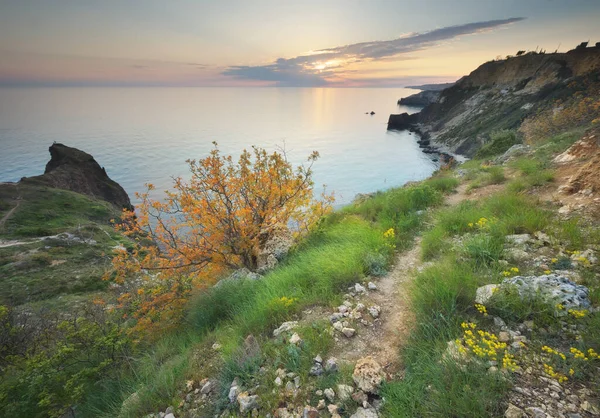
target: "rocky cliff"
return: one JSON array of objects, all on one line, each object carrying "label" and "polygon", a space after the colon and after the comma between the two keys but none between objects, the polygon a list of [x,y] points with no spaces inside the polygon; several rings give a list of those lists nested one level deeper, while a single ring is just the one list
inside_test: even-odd
[{"label": "rocky cliff", "polygon": [[29,182],[40,183],[51,187],[68,190],[107,201],[120,208],[133,209],[130,199],[124,189],[117,183],[109,178],[104,168],[100,166],[92,156],[80,150],[57,143],[54,143],[49,149],[51,158],[47,164],[43,175],[29,178],[24,178],[21,182]]},{"label": "rocky cliff", "polygon": [[573,84],[595,85],[600,84],[600,46],[573,50],[566,53],[541,54],[531,53],[503,60],[487,62],[440,93],[439,99],[428,105],[418,114],[400,116],[391,114],[387,129],[409,129],[417,131],[432,143],[450,152],[471,156],[489,140],[490,133],[502,129],[517,129],[524,119],[555,100],[573,95]]}]

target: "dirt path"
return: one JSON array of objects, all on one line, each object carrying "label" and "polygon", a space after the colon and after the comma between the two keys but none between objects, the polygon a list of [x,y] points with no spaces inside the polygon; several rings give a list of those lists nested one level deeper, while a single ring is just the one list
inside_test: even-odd
[{"label": "dirt path", "polygon": [[[417,237],[411,249],[398,254],[390,272],[379,279],[372,279],[378,289],[368,291],[366,295],[358,296],[350,301],[355,304],[361,302],[366,308],[362,316],[368,320],[368,325],[357,323],[357,332],[355,336],[349,339],[340,334],[336,334],[336,343],[332,355],[346,363],[353,363],[364,356],[372,356],[382,365],[390,376],[397,377],[402,373],[402,366],[400,362],[399,352],[404,340],[408,336],[414,322],[414,318],[406,290],[411,284],[417,269],[423,265],[420,254],[421,250],[420,245],[421,239]],[[446,198],[446,206],[454,206],[467,199],[475,197],[474,193],[467,194],[467,184],[463,184],[458,187],[456,192]],[[368,308],[376,305],[382,309],[379,318],[373,320],[368,313]],[[478,194],[485,191],[481,189]]]},{"label": "dirt path", "polygon": [[0,229],[1,231],[4,227],[5,222],[10,218],[19,207],[21,203],[22,199],[21,194],[20,196],[19,188],[18,184],[14,183],[0,183],[0,185],[8,185],[16,187],[17,193],[17,197],[12,201],[16,202],[16,205],[5,214],[0,220]]},{"label": "dirt path", "polygon": [[5,214],[0,220],[0,229],[2,229],[3,228],[5,223],[12,215],[18,208],[20,206],[21,200],[19,199],[14,207]]}]

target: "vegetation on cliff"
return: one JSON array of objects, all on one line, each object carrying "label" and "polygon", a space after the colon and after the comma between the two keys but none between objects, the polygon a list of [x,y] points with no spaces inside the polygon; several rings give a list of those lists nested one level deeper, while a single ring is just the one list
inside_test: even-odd
[{"label": "vegetation on cliff", "polygon": [[[237,164],[215,151],[206,159],[191,163],[194,176],[190,183],[178,181],[166,204],[145,199],[137,220],[116,210],[114,206],[83,195],[30,182],[1,186],[0,269],[2,284],[0,315],[0,414],[22,416],[174,416],[373,416],[406,417],[429,416],[541,416],[549,411],[559,416],[598,414],[600,326],[600,223],[598,123],[600,104],[591,92],[598,81],[573,74],[573,83],[550,91],[521,122],[508,126],[479,120],[478,130],[486,133],[473,159],[453,169],[446,168],[424,181],[374,194],[322,217],[327,205],[317,204],[314,211],[302,211],[313,204],[309,168],[295,172],[280,154],[244,153]],[[293,220],[307,221],[303,233],[288,254],[262,269],[258,267],[266,234]],[[378,366],[361,335],[386,340],[396,361]],[[382,298],[406,295],[411,303],[391,309],[367,303],[377,291]],[[393,265],[396,253],[419,254],[407,265]],[[400,269],[406,282],[387,281],[392,290],[377,287]],[[100,280],[116,249],[117,255],[107,276],[114,282]],[[247,268],[212,286],[233,267]],[[185,241],[190,229],[202,243]],[[112,219],[128,237],[110,227],[107,220]],[[210,262],[214,269],[187,269],[187,264],[204,267]],[[396,327],[390,337],[382,323]],[[503,65],[487,65],[492,73]]]}]

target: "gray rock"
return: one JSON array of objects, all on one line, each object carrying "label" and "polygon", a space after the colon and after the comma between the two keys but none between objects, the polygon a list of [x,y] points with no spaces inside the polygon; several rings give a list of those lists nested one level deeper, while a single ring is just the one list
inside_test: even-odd
[{"label": "gray rock", "polygon": [[244,414],[249,412],[254,409],[259,407],[258,400],[258,395],[249,395],[248,392],[241,392],[237,397],[237,401],[239,405],[239,409],[240,413]]},{"label": "gray rock", "polygon": [[500,284],[501,288],[511,286],[515,288],[520,296],[524,298],[539,295],[544,301],[553,305],[560,304],[566,309],[588,309],[591,305],[589,299],[589,289],[584,286],[578,285],[566,278],[555,274],[549,274],[540,276],[519,276],[512,278],[506,279]]},{"label": "gray rock", "polygon": [[214,287],[220,287],[226,282],[238,281],[243,280],[259,280],[263,278],[263,276],[257,273],[251,271],[246,268],[242,268],[235,271],[230,275],[227,278],[223,279],[216,283]]},{"label": "gray rock", "polygon": [[505,250],[505,253],[506,257],[516,262],[520,262],[528,260],[531,256],[528,252],[520,248],[509,248]]},{"label": "gray rock", "polygon": [[512,146],[502,155],[497,158],[493,161],[498,164],[502,164],[510,159],[524,154],[528,152],[529,146],[521,144],[517,144]]},{"label": "gray rock", "polygon": [[332,388],[328,388],[324,390],[324,394],[329,401],[332,402],[335,398],[335,393]]},{"label": "gray rock", "polygon": [[295,386],[293,382],[289,381],[286,384],[285,388],[288,393],[293,393],[295,389]]},{"label": "gray rock", "polygon": [[326,371],[331,373],[336,372],[338,371],[338,367],[337,360],[335,357],[332,357],[328,359],[325,364],[325,369]]},{"label": "gray rock", "polygon": [[381,308],[377,305],[376,305],[369,307],[368,310],[371,316],[376,319],[377,318],[379,317],[381,310]]},{"label": "gray rock", "polygon": [[533,418],[546,418],[546,414],[541,408],[535,407],[529,407],[525,409],[529,416]]},{"label": "gray rock", "polygon": [[525,412],[523,410],[512,404],[509,404],[509,405],[504,415],[505,418],[525,418],[526,416]]},{"label": "gray rock", "polygon": [[318,355],[312,360],[316,363],[320,363],[320,365],[323,361],[322,357],[319,355]]},{"label": "gray rock", "polygon": [[377,288],[376,284],[372,282],[368,282],[368,285],[367,286],[369,290],[377,290]]},{"label": "gray rock", "polygon": [[280,327],[273,331],[273,337],[277,337],[283,333],[286,332],[290,331],[298,326],[298,322],[296,321],[287,321],[289,322],[284,322]]},{"label": "gray rock", "polygon": [[372,408],[367,408],[359,407],[354,414],[349,417],[352,418],[377,418],[380,416],[379,415],[376,409]]},{"label": "gray rock", "polygon": [[354,337],[356,330],[352,328],[344,327],[341,332],[348,338]]},{"label": "gray rock", "polygon": [[279,387],[280,385],[281,387],[283,383],[281,378],[278,375],[274,381],[274,384]]},{"label": "gray rock", "polygon": [[339,399],[343,402],[351,398],[352,393],[354,392],[354,388],[351,386],[342,384],[338,384],[337,387],[337,392]]},{"label": "gray rock", "polygon": [[321,375],[325,372],[321,363],[315,363],[311,368],[309,372],[310,375],[317,376]]},{"label": "gray rock", "polygon": [[228,400],[229,398],[230,403],[235,403],[237,400],[239,393],[240,395],[240,389],[239,391],[237,379],[234,379],[234,380],[231,385],[230,388],[228,395]]},{"label": "gray rock", "polygon": [[495,284],[490,284],[478,288],[476,291],[475,302],[484,305],[491,299],[494,293],[495,289],[497,289],[499,285]]},{"label": "gray rock", "polygon": [[206,382],[201,389],[201,394],[207,394],[211,392],[214,386],[213,382],[211,382],[210,380]]},{"label": "gray rock", "polygon": [[169,413],[165,415],[164,418],[175,418],[174,414],[173,413]]},{"label": "gray rock", "polygon": [[297,345],[301,343],[303,341],[297,333],[295,333],[290,337],[289,342],[290,344]]},{"label": "gray rock", "polygon": [[354,287],[355,292],[358,293],[365,293],[366,291],[365,287],[361,285],[358,283],[356,283]]},{"label": "gray rock", "polygon": [[512,235],[509,235],[505,237],[505,241],[509,244],[511,244],[519,246],[523,246],[525,245],[532,240],[531,236],[528,234],[516,234]]}]

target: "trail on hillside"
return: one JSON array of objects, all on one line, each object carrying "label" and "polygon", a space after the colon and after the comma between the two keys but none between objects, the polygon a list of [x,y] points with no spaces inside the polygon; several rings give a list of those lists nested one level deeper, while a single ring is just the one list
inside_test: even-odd
[{"label": "trail on hillside", "polygon": [[[22,198],[20,194],[14,200],[17,204],[5,214],[0,220],[0,229],[1,231],[4,227],[5,222],[8,220],[19,207],[21,203]],[[0,183],[5,185],[8,184],[14,185],[17,189],[17,193],[19,193],[19,188],[17,184],[7,183]]]},{"label": "trail on hillside", "polygon": [[0,229],[3,228],[5,223],[12,215],[18,208],[20,206],[21,200],[17,200],[17,201],[16,205],[3,216],[0,220]]},{"label": "trail on hillside", "polygon": [[[409,335],[415,319],[411,308],[407,290],[412,283],[417,271],[423,264],[421,257],[421,238],[417,237],[409,250],[397,254],[392,268],[389,273],[377,280],[373,280],[378,289],[369,291],[367,295],[357,299],[367,307],[376,305],[382,309],[380,315],[371,325],[359,327],[356,335],[349,339],[339,336],[332,354],[344,363],[353,363],[364,356],[372,356],[382,365],[387,373],[391,376],[402,374],[402,366],[399,352],[404,342]],[[447,197],[445,202],[447,206],[454,206],[467,199],[472,198],[474,194],[467,194],[467,184],[461,184],[455,193]],[[486,193],[483,187],[478,193]]]}]

